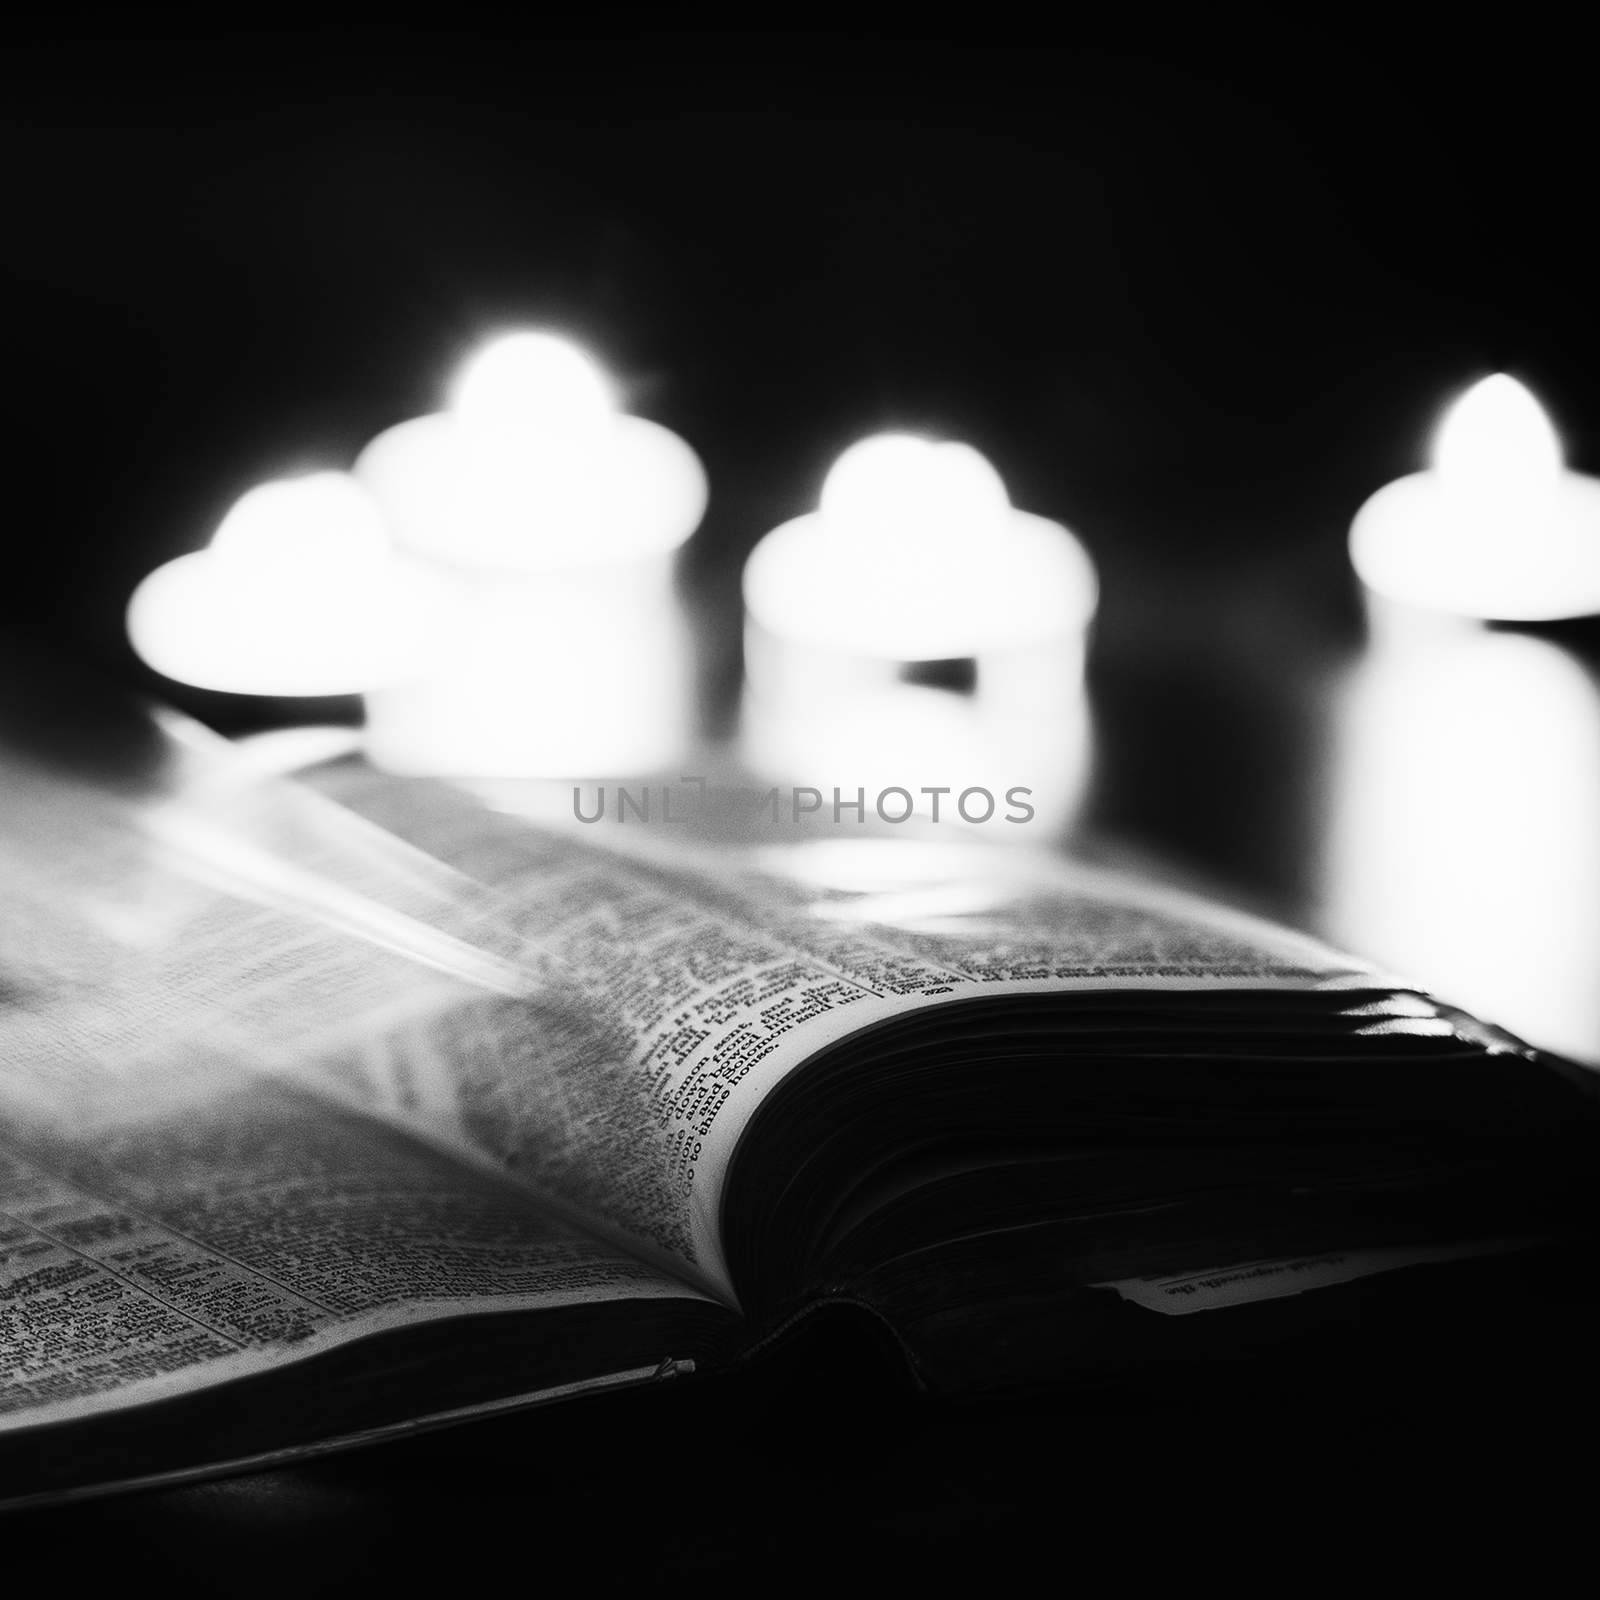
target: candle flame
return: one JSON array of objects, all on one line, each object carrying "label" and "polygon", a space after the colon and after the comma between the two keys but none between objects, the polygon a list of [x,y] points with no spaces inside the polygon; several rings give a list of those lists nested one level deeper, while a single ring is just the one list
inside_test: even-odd
[{"label": "candle flame", "polygon": [[1547,414],[1528,388],[1510,376],[1499,372],[1476,383],[1453,405],[1441,424],[1434,447],[1433,465],[1445,486],[1480,493],[1517,494],[1550,486],[1564,468],[1560,441]]},{"label": "candle flame", "polygon": [[523,331],[502,336],[485,345],[465,363],[452,386],[450,411],[470,427],[550,433],[586,432],[602,426],[618,409],[614,387],[599,367],[585,352],[563,338],[540,331]]},{"label": "candle flame", "polygon": [[973,447],[960,443],[937,443],[910,435],[882,434],[861,441],[842,453],[826,477],[821,496],[821,516],[828,529],[868,538],[888,536],[893,542],[942,535],[969,538],[997,527],[1011,512],[1003,481],[988,460]]}]

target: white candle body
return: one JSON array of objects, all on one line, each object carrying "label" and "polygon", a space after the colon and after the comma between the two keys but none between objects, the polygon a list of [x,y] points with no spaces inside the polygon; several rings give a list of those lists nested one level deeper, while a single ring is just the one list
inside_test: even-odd
[{"label": "white candle body", "polygon": [[1423,629],[1420,648],[1373,651],[1358,662],[1332,697],[1335,736],[1329,754],[1321,843],[1321,922],[1328,934],[1533,1041],[1600,1065],[1600,742],[1600,691],[1579,660],[1546,639],[1459,623],[1454,631]]},{"label": "white candle body", "polygon": [[[1473,492],[1473,486],[1453,487],[1439,471],[1407,475],[1379,490],[1359,509],[1350,533],[1351,561],[1368,590],[1392,605],[1486,620],[1540,622],[1600,613],[1600,480],[1563,470],[1547,484],[1509,487],[1504,493]],[[1392,610],[1380,605],[1372,613],[1379,629],[1395,618]]]},{"label": "white candle body", "polygon": [[616,416],[602,445],[580,442],[571,461],[555,449],[536,448],[497,477],[452,417],[442,414],[402,424],[375,439],[357,463],[357,474],[376,495],[402,548],[432,569],[453,596],[450,636],[426,672],[367,696],[367,746],[374,762],[397,771],[468,776],[601,777],[650,772],[672,766],[692,743],[695,706],[692,644],[676,588],[677,550],[699,522],[706,500],[704,474],[694,453],[674,433],[642,419]]},{"label": "white candle body", "polygon": [[671,765],[692,741],[693,686],[690,640],[675,590],[674,557],[659,552],[610,566],[539,572],[492,570],[441,575],[456,588],[460,608],[448,644],[428,673],[367,695],[367,746],[372,761],[393,771],[474,776],[528,775],[583,778],[651,772]]},{"label": "white candle body", "polygon": [[[797,519],[771,532],[753,552],[744,574],[746,687],[741,710],[741,738],[745,760],[765,777],[821,789],[866,790],[869,819],[878,793],[887,788],[908,790],[925,820],[940,799],[939,821],[963,822],[956,800],[968,789],[986,790],[997,801],[994,815],[977,824],[998,839],[1064,831],[1077,811],[1087,776],[1091,732],[1083,685],[1087,630],[1098,598],[1093,566],[1075,538],[1056,523],[1014,511],[992,538],[942,549],[864,550],[824,535],[815,516]],[[1034,814],[1025,828],[1003,821],[1026,808]],[[1029,793],[1009,808],[1005,796],[1018,789]],[[981,815],[986,802],[976,795],[968,811]]]},{"label": "white candle body", "polygon": [[391,552],[376,506],[346,474],[324,472],[255,486],[236,502],[206,549],[178,557],[147,575],[130,598],[126,622],[131,642],[144,661],[171,679],[223,692],[290,697],[345,695],[407,677],[422,669],[441,622],[436,587],[419,565]]}]

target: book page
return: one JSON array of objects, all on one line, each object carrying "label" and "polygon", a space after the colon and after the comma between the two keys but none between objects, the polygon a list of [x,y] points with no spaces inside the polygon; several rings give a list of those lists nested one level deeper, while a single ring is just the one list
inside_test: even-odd
[{"label": "book page", "polygon": [[191,786],[155,796],[116,795],[17,764],[0,771],[7,802],[0,875],[11,891],[0,905],[0,1428],[13,1429],[169,1396],[284,1366],[387,1329],[466,1316],[622,1300],[703,1300],[698,1290],[559,1219],[521,1187],[342,1106],[364,1056],[423,1020],[485,1000],[557,1016],[562,1008],[539,1000],[540,964],[493,920],[494,897],[325,801],[224,784],[203,805]]},{"label": "book page", "polygon": [[1523,1248],[1538,1241],[1520,1239],[1474,1241],[1440,1246],[1399,1246],[1323,1252],[1292,1258],[1242,1261],[1223,1267],[1113,1281],[1090,1286],[1113,1291],[1121,1299],[1166,1316],[1180,1316],[1288,1297],[1413,1266],[1449,1263]]},{"label": "book page", "polygon": [[558,1180],[574,1203],[731,1293],[717,1225],[727,1167],[746,1121],[774,1084],[826,1044],[912,1008],[1000,994],[1054,993],[1075,988],[1310,988],[1381,984],[1370,970],[1309,939],[1246,916],[1051,856],[983,846],[820,840],[794,846],[708,849],[636,829],[626,851],[593,843],[594,834],[532,826],[447,785],[389,778],[350,764],[317,779],[326,791],[502,895],[520,935],[552,953],[590,1015],[590,1037],[559,1045],[520,1018],[515,1005],[476,1006],[393,1060],[391,1094],[436,1117],[446,1113],[506,1170]]},{"label": "book page", "polygon": [[0,1140],[0,1432],[176,1395],[299,1361],[362,1337],[421,1321],[616,1299],[690,1296],[688,1288],[542,1214],[520,1194],[381,1127],[266,1082],[245,1082],[227,1092],[171,1104],[153,1118],[100,1128],[87,1140],[64,1131]]}]

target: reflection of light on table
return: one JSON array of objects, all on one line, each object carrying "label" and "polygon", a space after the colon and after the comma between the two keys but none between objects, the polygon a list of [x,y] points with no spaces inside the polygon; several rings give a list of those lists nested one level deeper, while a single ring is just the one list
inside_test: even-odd
[{"label": "reflection of light on table", "polygon": [[432,584],[410,563],[394,558],[376,506],[352,477],[324,472],[260,485],[241,497],[221,523],[208,549],[177,558],[152,572],[132,594],[126,624],[135,650],[149,665],[173,680],[220,691],[278,696],[318,696],[356,693],[415,671],[424,644],[438,635],[439,618]]},{"label": "reflection of light on table", "polygon": [[1475,618],[1534,621],[1600,613],[1600,481],[1564,469],[1560,444],[1546,414],[1526,388],[1502,373],[1475,384],[1450,410],[1439,429],[1432,470],[1407,476],[1377,491],[1360,510],[1350,532],[1351,560],[1368,591],[1374,630],[1412,625],[1404,613],[1415,610]]},{"label": "reflection of light on table", "polygon": [[447,653],[428,674],[368,699],[369,750],[376,763],[401,770],[480,774],[593,775],[647,770],[676,762],[691,741],[692,648],[675,589],[676,552],[703,515],[707,483],[695,453],[669,429],[618,411],[610,383],[581,351],[550,335],[525,332],[489,344],[461,371],[447,411],[402,423],[374,439],[357,462],[358,475],[376,494],[402,547],[429,567],[456,597],[458,624]]},{"label": "reflection of light on table", "polygon": [[957,820],[954,800],[970,787],[988,791],[1003,819],[1012,789],[1031,789],[1034,826],[981,823],[996,838],[1060,828],[1076,810],[1086,775],[1090,730],[1083,692],[1084,640],[1098,597],[1093,567],[1078,541],[1058,524],[1014,510],[993,467],[972,448],[888,434],[856,445],[836,462],[824,486],[820,511],[777,527],[754,550],[744,573],[746,690],[742,720],[743,749],[752,767],[779,780],[867,793],[869,816],[877,793],[891,787],[909,791],[925,817],[933,801],[927,790],[948,789],[941,816]]},{"label": "reflection of light on table", "polygon": [[1361,953],[1393,964],[1425,986],[1547,1047],[1600,1062],[1600,689],[1575,658],[1546,641],[1511,633],[1465,632],[1415,651],[1375,652],[1354,671],[1339,710],[1322,876],[1327,931]]}]

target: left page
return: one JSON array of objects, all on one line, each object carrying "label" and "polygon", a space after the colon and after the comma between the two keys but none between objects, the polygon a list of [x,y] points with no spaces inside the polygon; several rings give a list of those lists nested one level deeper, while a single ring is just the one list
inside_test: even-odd
[{"label": "left page", "polygon": [[[710,1305],[699,1290],[556,1216],[515,1185],[361,1112],[362,1062],[436,1013],[492,1001],[562,1014],[542,968],[495,928],[490,901],[347,814],[304,810],[200,741],[139,793],[111,791],[20,759],[0,764],[0,877],[8,891],[0,905],[0,1434],[97,1415],[289,1367],[377,1334],[497,1314],[638,1303],[643,1324],[656,1307]],[[528,1391],[547,1386],[536,1330],[523,1363]],[[687,1352],[650,1346],[649,1365]]]},{"label": "left page", "polygon": [[[342,1344],[422,1322],[617,1300],[692,1297],[687,1287],[533,1209],[525,1197],[384,1128],[269,1083],[242,1081],[228,1091],[79,1137],[67,1130],[0,1139],[0,1431],[72,1419],[187,1393],[309,1359]],[[529,1335],[528,1388],[541,1388],[536,1334]]]}]

